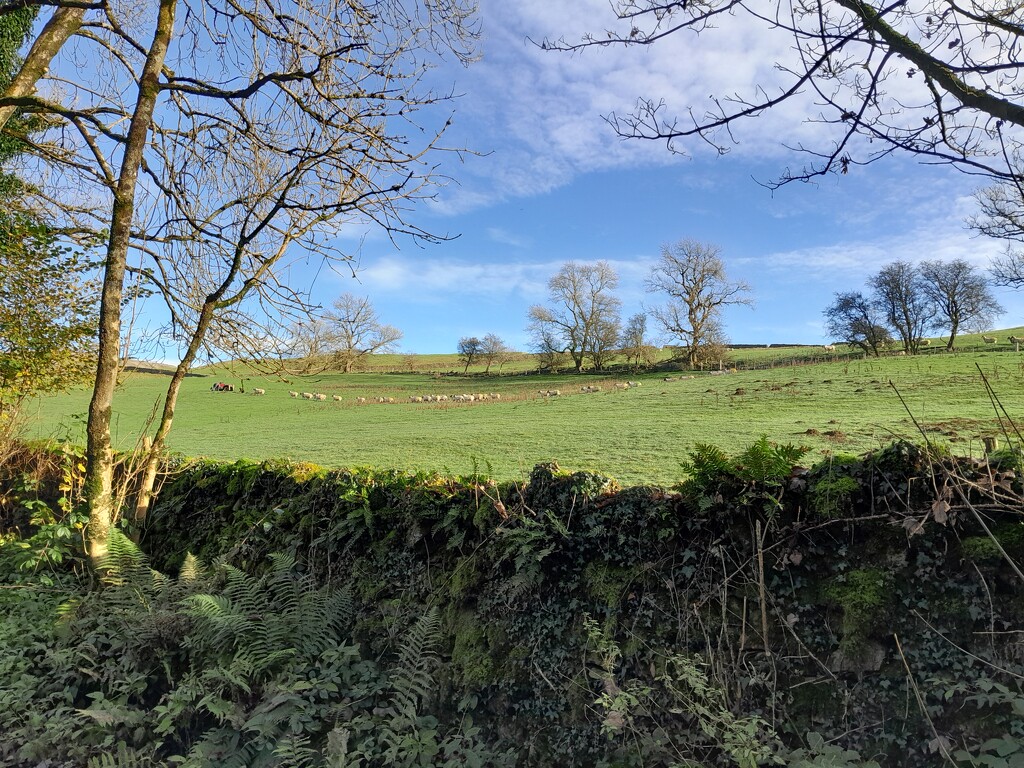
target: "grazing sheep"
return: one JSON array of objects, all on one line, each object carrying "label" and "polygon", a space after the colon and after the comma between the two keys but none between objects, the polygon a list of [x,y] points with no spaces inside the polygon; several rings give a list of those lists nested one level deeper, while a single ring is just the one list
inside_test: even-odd
[{"label": "grazing sheep", "polygon": [[581,393],[595,393],[601,391],[601,387],[594,385],[587,385],[580,388]]},{"label": "grazing sheep", "polygon": [[366,402],[366,398],[364,397],[356,397],[356,400],[357,404],[365,404]]},{"label": "grazing sheep", "polygon": [[1015,335],[1011,335],[1008,339],[1011,344],[1018,345],[1024,343],[1024,338],[1016,337]]},{"label": "grazing sheep", "polygon": [[317,401],[326,401],[327,397],[327,395],[322,393],[316,393],[315,392],[314,397]]},{"label": "grazing sheep", "polygon": [[265,389],[261,388],[255,388],[252,390],[252,394],[257,396],[261,396],[266,394],[266,393]]},{"label": "grazing sheep", "polygon": [[424,397],[420,396],[410,396],[409,401],[412,403],[420,403],[424,402]]},{"label": "grazing sheep", "polygon": [[302,392],[301,395],[302,398],[308,400],[313,400],[314,398],[314,394],[312,393],[306,392]]},{"label": "grazing sheep", "polygon": [[501,398],[501,394],[499,393],[490,393],[490,398],[493,400],[500,400]]},{"label": "grazing sheep", "polygon": [[448,395],[440,395],[435,397],[436,401],[445,402],[449,401],[449,399],[450,399]]},{"label": "grazing sheep", "polygon": [[618,382],[614,384],[614,388],[618,390],[624,390],[629,389],[629,383],[624,383]]},{"label": "grazing sheep", "polygon": [[332,400],[337,402],[341,402],[343,398],[339,395],[335,394],[336,395],[332,395]]},{"label": "grazing sheep", "polygon": [[556,397],[560,396],[560,390],[543,390],[538,393],[543,397]]},{"label": "grazing sheep", "polygon": [[825,352],[829,352],[831,353],[836,351],[836,346],[833,344],[829,344],[827,345],[823,345],[822,348]]},{"label": "grazing sheep", "polygon": [[983,335],[982,337],[984,344],[993,344],[997,343],[997,337],[992,337]]},{"label": "grazing sheep", "polygon": [[289,391],[288,393],[291,398],[297,398],[299,397],[299,393],[295,391]]},{"label": "grazing sheep", "polygon": [[930,346],[932,340],[928,339],[920,339],[918,342],[919,346],[923,346],[925,347]]},{"label": "grazing sheep", "polygon": [[635,381],[627,381],[627,387],[632,388],[637,388],[641,387],[641,382]]}]

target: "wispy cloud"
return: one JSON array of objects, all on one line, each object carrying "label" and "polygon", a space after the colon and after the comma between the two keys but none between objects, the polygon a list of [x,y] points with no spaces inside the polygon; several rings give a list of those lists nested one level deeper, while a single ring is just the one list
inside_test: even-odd
[{"label": "wispy cloud", "polygon": [[524,248],[530,246],[533,241],[528,237],[523,237],[515,233],[510,232],[505,229],[498,227],[491,227],[487,229],[487,236],[494,242],[519,248]]},{"label": "wispy cloud", "polygon": [[[459,75],[459,89],[465,92],[455,124],[455,133],[478,151],[494,153],[467,160],[461,188],[447,189],[441,197],[452,213],[497,200],[541,193],[570,182],[575,175],[592,171],[678,162],[681,158],[668,152],[662,142],[621,140],[602,117],[631,114],[639,97],[665,101],[667,115],[678,116],[681,126],[716,109],[715,102],[745,95],[753,98],[755,83],[770,91],[785,80],[776,63],[793,63],[792,40],[784,33],[769,33],[762,22],[741,14],[730,18],[722,27],[706,35],[678,34],[650,47],[598,46],[575,54],[542,50],[536,43],[546,39],[576,42],[587,32],[600,36],[605,26],[616,23],[605,0],[578,0],[568,5],[547,0],[520,0],[514,3],[488,3],[481,10],[485,34],[482,60]],[[720,137],[737,156],[762,159],[790,154],[780,143],[819,145],[829,128],[806,119],[817,111],[808,95],[735,127],[731,134]],[[718,154],[699,140],[687,145],[686,150],[699,156]]]}]

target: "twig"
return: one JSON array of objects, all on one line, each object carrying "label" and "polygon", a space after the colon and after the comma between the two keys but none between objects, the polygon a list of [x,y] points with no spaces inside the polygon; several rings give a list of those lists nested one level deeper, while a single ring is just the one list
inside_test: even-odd
[{"label": "twig", "polygon": [[945,739],[939,735],[929,714],[923,698],[906,658],[899,640],[898,636],[895,632],[893,635],[895,642],[921,712],[927,721],[936,743],[943,757],[953,765],[956,765],[946,746]]}]

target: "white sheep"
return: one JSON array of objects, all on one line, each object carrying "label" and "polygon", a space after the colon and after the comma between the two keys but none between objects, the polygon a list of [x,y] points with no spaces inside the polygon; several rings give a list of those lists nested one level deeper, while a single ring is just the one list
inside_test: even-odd
[{"label": "white sheep", "polygon": [[314,398],[314,394],[312,393],[306,392],[302,392],[301,395],[302,398],[308,400],[313,400]]},{"label": "white sheep", "polygon": [[1010,343],[1017,345],[1024,343],[1024,338],[1021,338],[1014,335],[1011,335],[1008,339]]},{"label": "white sheep", "polygon": [[632,388],[637,388],[641,387],[641,382],[635,381],[627,381],[627,387]]},{"label": "white sheep", "polygon": [[341,402],[343,398],[339,395],[335,394],[333,395],[332,396],[332,400],[336,402]]},{"label": "white sheep", "polygon": [[288,393],[291,398],[297,398],[299,397],[299,393],[295,391],[289,391]]},{"label": "white sheep", "polygon": [[490,398],[493,400],[500,400],[501,398],[501,394],[499,393],[490,393]]},{"label": "white sheep", "polygon": [[836,351],[836,346],[833,344],[822,345],[822,349],[826,352],[832,353]]},{"label": "white sheep", "polygon": [[412,403],[423,403],[425,398],[421,396],[417,396],[413,395],[415,396],[410,396],[409,401]]},{"label": "white sheep", "polygon": [[317,401],[326,401],[327,397],[327,395],[322,393],[316,393],[315,392],[314,397]]},{"label": "white sheep", "polygon": [[931,339],[921,339],[918,341],[919,345],[919,346],[923,346],[925,347],[930,346],[931,342]]},{"label": "white sheep", "polygon": [[993,344],[997,343],[997,338],[983,335],[982,337],[984,344]]},{"label": "white sheep", "polygon": [[364,404],[367,402],[365,397],[356,397],[356,400],[357,404]]},{"label": "white sheep", "polygon": [[266,394],[266,393],[265,389],[259,388],[255,388],[252,390],[252,394],[257,396],[261,396]]}]

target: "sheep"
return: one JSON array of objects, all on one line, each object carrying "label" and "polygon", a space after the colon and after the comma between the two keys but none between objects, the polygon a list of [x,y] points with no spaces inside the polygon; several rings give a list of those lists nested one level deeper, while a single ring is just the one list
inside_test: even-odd
[{"label": "sheep", "polygon": [[627,383],[618,382],[614,384],[614,388],[618,390],[624,390],[629,389],[629,384]]},{"label": "sheep", "polygon": [[291,398],[297,398],[299,397],[299,393],[295,391],[289,391],[288,393]]},{"label": "sheep", "polygon": [[594,385],[587,385],[580,388],[581,393],[595,393],[601,391],[601,387]]},{"label": "sheep", "polygon": [[918,345],[921,346],[925,347],[930,346],[931,342],[931,339],[922,339],[918,340]]},{"label": "sheep", "polygon": [[341,402],[343,398],[339,395],[335,394],[333,395],[332,396],[332,400],[336,402]]},{"label": "sheep", "polygon": [[255,388],[252,390],[252,394],[257,396],[261,396],[266,394],[266,393],[265,389],[261,388]]},{"label": "sheep", "polygon": [[561,395],[560,390],[543,390],[538,393],[543,397],[557,397]]},{"label": "sheep", "polygon": [[314,397],[317,401],[326,401],[327,397],[327,395],[322,393],[316,393],[315,392]]},{"label": "sheep", "polygon": [[630,388],[637,388],[641,387],[641,382],[635,381],[627,381],[627,387]]},{"label": "sheep", "polygon": [[501,394],[499,393],[490,393],[490,398],[493,400],[500,400],[501,398]]},{"label": "sheep", "polygon": [[417,396],[413,395],[415,396],[411,396],[410,395],[409,402],[414,403],[420,403],[424,402],[424,397],[420,396]]},{"label": "sheep", "polygon": [[356,400],[357,404],[364,404],[367,402],[365,397],[356,397]]},{"label": "sheep", "polygon": [[997,343],[997,337],[993,337],[982,335],[982,339],[985,344],[993,344]]},{"label": "sheep", "polygon": [[832,353],[836,351],[836,346],[833,344],[822,345],[822,349],[826,352]]},{"label": "sheep", "polygon": [[1015,335],[1011,335],[1008,340],[1011,344],[1018,345],[1024,343],[1024,338],[1016,337]]},{"label": "sheep", "polygon": [[306,392],[302,392],[301,395],[302,398],[308,400],[313,400],[314,398],[314,394],[312,393]]}]

